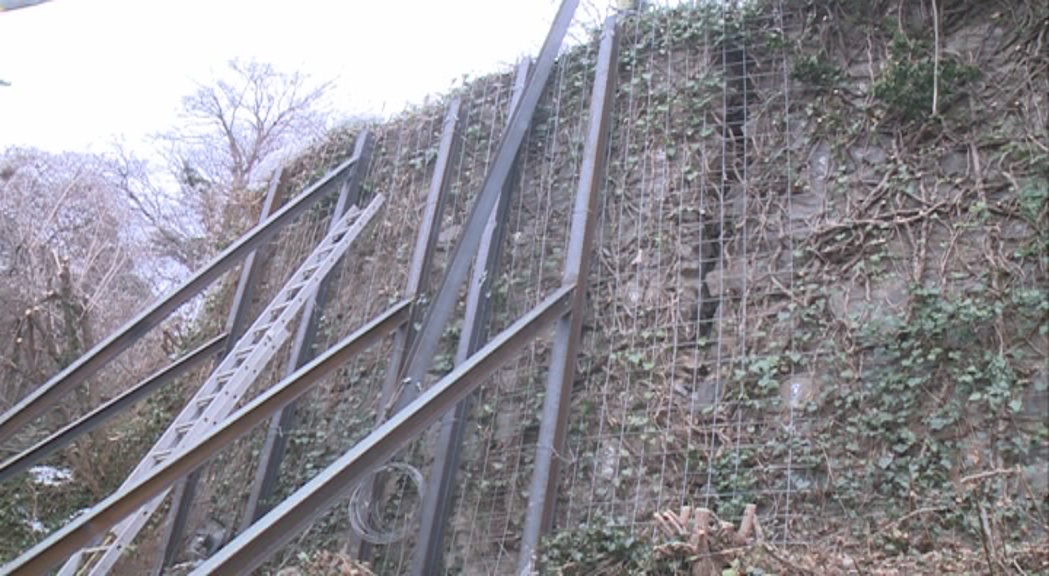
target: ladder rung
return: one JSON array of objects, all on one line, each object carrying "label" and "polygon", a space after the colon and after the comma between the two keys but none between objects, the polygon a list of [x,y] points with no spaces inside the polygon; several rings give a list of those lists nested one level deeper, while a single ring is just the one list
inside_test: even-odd
[{"label": "ladder rung", "polygon": [[251,334],[253,339],[252,345],[257,344],[261,338],[265,336],[269,330],[273,327],[274,323],[272,322],[268,322],[264,324],[257,327]]},{"label": "ladder rung", "polygon": [[295,289],[300,287],[306,284],[311,277],[322,267],[318,264],[319,265],[313,265],[302,270],[302,276],[304,280],[298,284],[292,284],[286,287],[287,290]]},{"label": "ladder rung", "polygon": [[110,544],[106,545],[101,545],[93,547],[83,549],[82,552],[83,555],[93,555],[99,553],[103,553],[109,550],[113,546]]},{"label": "ladder rung", "polygon": [[237,370],[235,369],[230,369],[214,374],[214,381],[223,383],[228,382],[230,378],[236,374]]},{"label": "ladder rung", "polygon": [[288,305],[295,297],[310,281],[306,280],[296,284],[288,286],[285,291],[286,297],[284,304]]},{"label": "ladder rung", "polygon": [[272,323],[274,321],[289,307],[289,303],[287,300],[283,302],[275,305],[266,311],[266,313],[268,316],[268,321]]},{"label": "ladder rung", "polygon": [[191,429],[197,421],[193,420],[195,421],[184,422],[176,425],[175,428],[176,433],[183,435]]},{"label": "ladder rung", "polygon": [[214,394],[210,394],[197,399],[196,404],[198,408],[203,408],[209,405],[212,401],[215,398],[220,394],[216,393]]},{"label": "ladder rung", "polygon": [[344,217],[341,221],[337,229],[347,229],[351,227],[361,214],[361,210],[357,207],[353,206]]},{"label": "ladder rung", "polygon": [[353,225],[355,220],[359,218],[363,211],[356,206],[352,206],[345,216],[342,221],[342,227],[347,228]]}]

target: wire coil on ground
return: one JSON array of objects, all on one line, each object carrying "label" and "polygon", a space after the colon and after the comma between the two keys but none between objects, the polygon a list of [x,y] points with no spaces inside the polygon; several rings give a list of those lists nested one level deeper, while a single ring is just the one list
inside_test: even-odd
[{"label": "wire coil on ground", "polygon": [[423,475],[417,468],[405,463],[389,463],[370,474],[355,487],[351,493],[349,505],[349,518],[352,530],[360,536],[362,540],[374,545],[388,545],[399,541],[404,538],[412,524],[411,520],[414,510],[405,516],[404,521],[400,527],[386,530],[382,527],[377,527],[376,514],[365,514],[362,509],[370,503],[361,502],[361,496],[362,486],[371,485],[375,477],[381,473],[387,473],[400,474],[408,478],[415,488],[420,503],[423,498]]}]

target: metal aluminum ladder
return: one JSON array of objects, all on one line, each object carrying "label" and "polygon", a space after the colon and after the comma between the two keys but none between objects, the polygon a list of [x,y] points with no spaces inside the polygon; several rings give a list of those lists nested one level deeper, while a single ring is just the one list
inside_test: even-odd
[{"label": "metal aluminum ladder", "polygon": [[[237,403],[291,333],[291,322],[333,267],[382,206],[384,199],[382,195],[377,195],[363,211],[352,206],[314,250],[253,324],[240,339],[122,485],[120,491],[136,484],[180,450],[193,445],[232,412]],[[167,490],[133,515],[114,526],[96,546],[84,549],[70,557],[58,574],[65,576],[76,574],[106,574],[167,496]]]}]

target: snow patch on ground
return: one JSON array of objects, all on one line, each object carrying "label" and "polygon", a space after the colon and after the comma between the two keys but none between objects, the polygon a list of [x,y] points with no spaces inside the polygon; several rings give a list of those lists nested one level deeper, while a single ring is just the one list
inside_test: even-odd
[{"label": "snow patch on ground", "polygon": [[72,478],[72,473],[70,470],[51,466],[37,466],[29,469],[29,472],[35,484],[47,486],[59,486],[69,482]]}]

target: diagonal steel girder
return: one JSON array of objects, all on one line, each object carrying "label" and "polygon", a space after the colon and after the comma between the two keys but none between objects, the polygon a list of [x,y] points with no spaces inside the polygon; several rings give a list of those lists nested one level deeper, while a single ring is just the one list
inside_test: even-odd
[{"label": "diagonal steel girder", "polygon": [[[431,182],[410,262],[404,297],[415,302],[408,322],[401,326],[394,335],[390,358],[381,390],[376,426],[387,419],[396,397],[402,369],[424,307],[421,296],[425,280],[430,277],[442,222],[443,214],[452,180],[455,160],[462,152],[462,132],[466,119],[461,98],[454,97],[448,107],[443,123],[441,137]],[[369,559],[372,545],[364,539],[362,535],[353,530],[347,549],[360,559]],[[384,485],[385,479],[380,475],[362,489],[361,498],[366,506],[374,505],[374,490]]]},{"label": "diagonal steel girder", "polygon": [[158,371],[133,387],[41,441],[31,448],[0,464],[0,483],[25,470],[116,416],[129,407],[150,395],[159,388],[190,370],[215,357],[226,346],[228,335],[224,333],[208,341],[171,364]]},{"label": "diagonal steel girder", "polygon": [[[453,489],[470,402],[469,397],[444,416],[421,504],[418,537],[411,574],[420,575],[430,573],[441,563],[445,528],[453,499]],[[456,365],[462,364],[487,341],[491,303],[491,290],[500,265],[503,243],[516,177],[511,177],[505,185],[497,206],[490,214],[474,264],[467,295],[463,325],[455,360]],[[518,66],[509,110],[511,114],[519,103],[531,66],[531,59],[522,59]]]},{"label": "diagonal steel girder", "polygon": [[450,256],[445,275],[428,309],[421,327],[413,341],[401,379],[403,390],[395,407],[395,413],[415,398],[421,390],[424,377],[431,366],[445,328],[455,310],[460,291],[467,278],[471,264],[478,250],[487,221],[500,196],[531,123],[534,114],[553,68],[558,53],[580,0],[563,0],[537,58],[534,70],[529,79],[519,103],[511,116],[492,165],[486,177],[481,190],[464,225],[462,233]]}]

